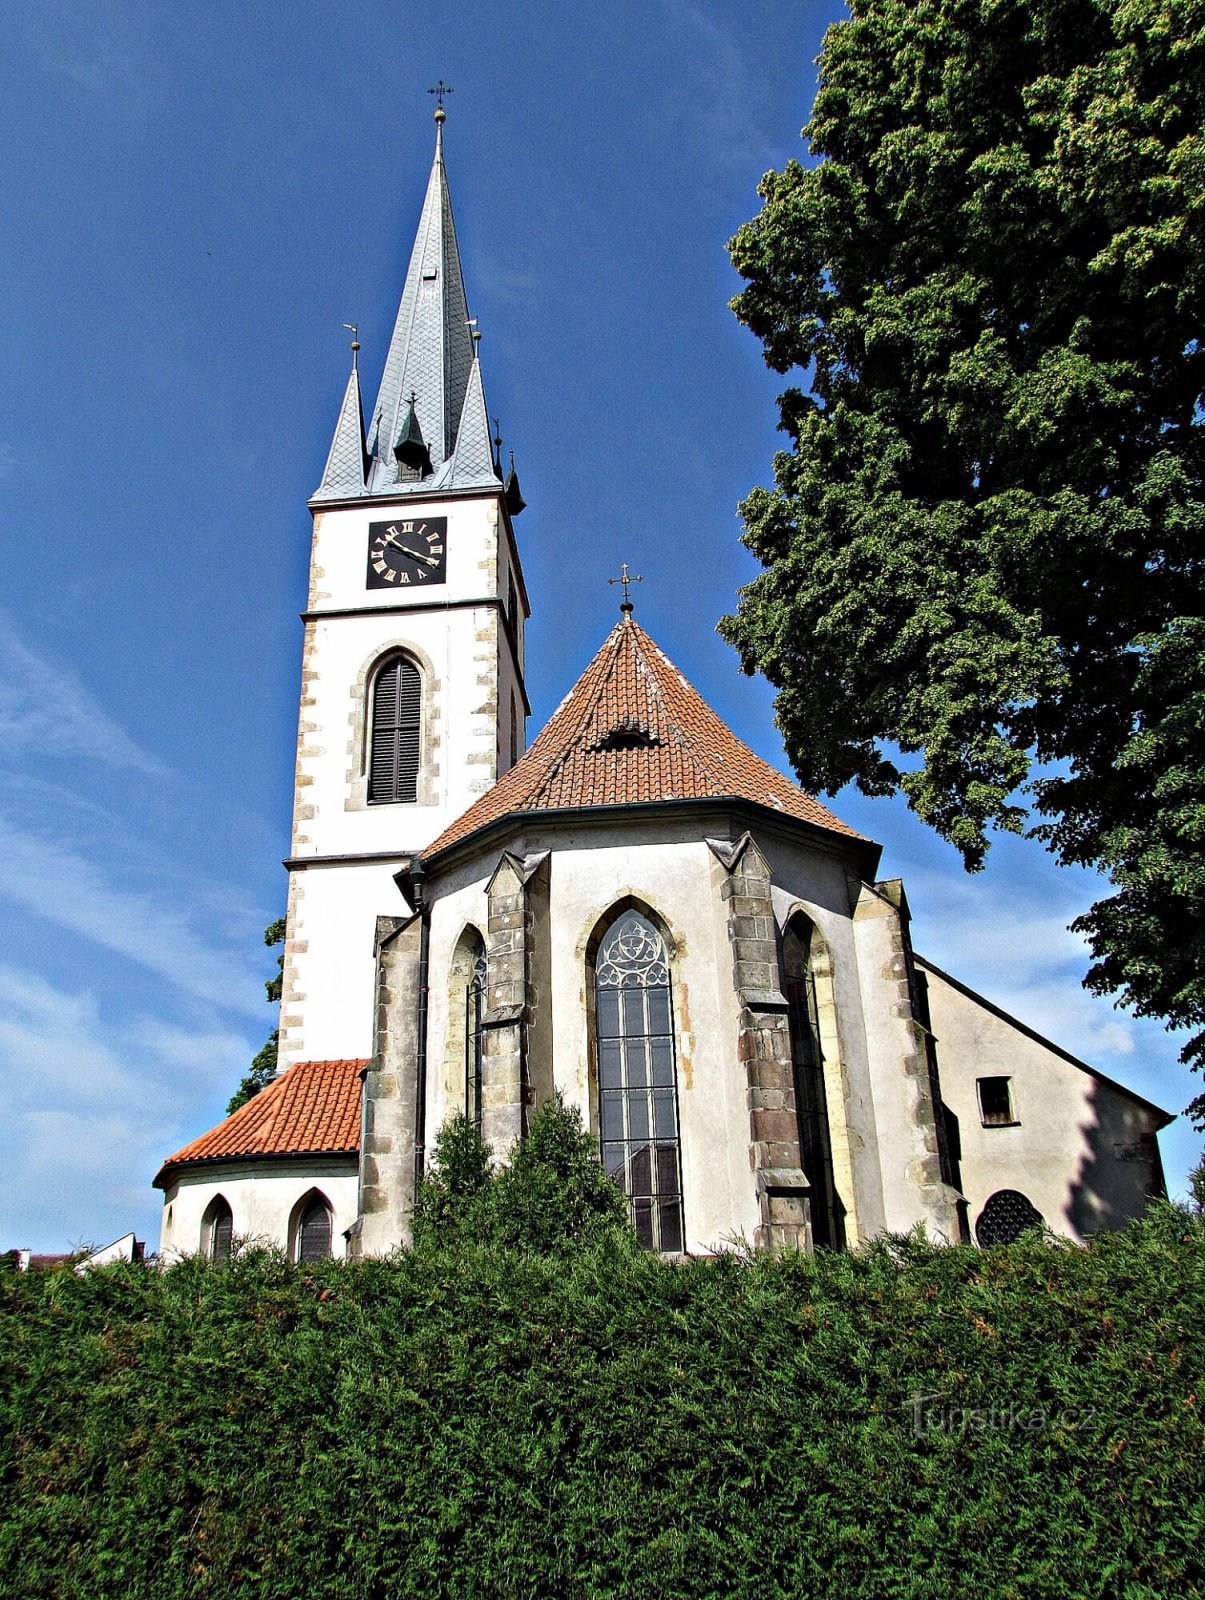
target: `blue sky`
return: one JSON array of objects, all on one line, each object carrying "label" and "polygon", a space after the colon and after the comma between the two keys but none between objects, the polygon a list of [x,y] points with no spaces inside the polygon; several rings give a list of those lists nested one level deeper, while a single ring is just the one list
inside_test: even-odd
[{"label": "blue sky", "polygon": [[[214,1122],[273,1021],[261,988],[273,965],[260,933],[283,910],[309,512],[347,372],[345,320],[360,323],[366,389],[375,391],[432,153],[430,83],[451,82],[446,152],[471,308],[481,321],[486,388],[530,503],[517,528],[533,610],[527,646],[535,733],[612,624],[617,593],[605,584],[624,558],[642,574],[637,615],[714,706],[763,756],[782,764],[767,685],[743,678],[713,628],[755,566],[738,542],[737,500],[770,472],[779,381],[726,306],[738,286],[723,245],[755,208],[759,175],[798,153],[820,39],[837,6],[768,0],[738,10],[714,0],[620,0],[602,9],[552,3],[229,3],[28,0],[9,17],[0,84],[7,120],[2,206],[0,465],[0,1246],[103,1242],[131,1227],[157,1241],[159,1200],[149,1183],[163,1156]],[[1196,1092],[1172,1039],[1081,991],[1086,952],[1065,926],[1098,892],[1091,876],[1057,869],[1036,845],[1004,839],[975,879],[897,803],[842,795],[836,809],[886,845],[882,872],[907,881],[918,948],[1062,1044],[1174,1110]],[[1169,1180],[1179,1189],[1200,1141],[1182,1124],[1163,1137]]]}]

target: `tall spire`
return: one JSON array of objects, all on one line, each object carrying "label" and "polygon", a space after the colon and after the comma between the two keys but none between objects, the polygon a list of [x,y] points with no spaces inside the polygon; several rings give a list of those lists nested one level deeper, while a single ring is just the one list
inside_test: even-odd
[{"label": "tall spire", "polygon": [[384,493],[398,484],[398,465],[393,452],[410,398],[436,474],[453,453],[473,363],[474,352],[453,216],[443,160],[442,136],[443,106],[436,111],[436,138],[433,165],[373,417],[367,487],[370,493]]}]

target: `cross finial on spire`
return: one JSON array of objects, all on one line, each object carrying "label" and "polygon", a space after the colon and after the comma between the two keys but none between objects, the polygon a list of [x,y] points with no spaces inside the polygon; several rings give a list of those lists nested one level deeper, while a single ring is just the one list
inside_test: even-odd
[{"label": "cross finial on spire", "polygon": [[358,337],[358,325],[344,322],[343,327],[352,333],[352,340],[350,346],[353,358],[352,366],[354,372],[357,368],[358,362],[358,353],[361,347]]},{"label": "cross finial on spire", "polygon": [[618,577],[612,577],[607,580],[609,585],[619,584],[623,585],[624,597],[619,610],[629,617],[635,608],[630,598],[629,587],[631,583],[643,581],[643,575],[630,575],[626,560],[622,565],[622,575]]},{"label": "cross finial on spire", "polygon": [[428,89],[428,93],[437,97],[437,106],[433,117],[438,124],[442,124],[446,119],[446,113],[444,109],[444,97],[453,92],[452,87],[445,84],[441,78],[435,87]]}]

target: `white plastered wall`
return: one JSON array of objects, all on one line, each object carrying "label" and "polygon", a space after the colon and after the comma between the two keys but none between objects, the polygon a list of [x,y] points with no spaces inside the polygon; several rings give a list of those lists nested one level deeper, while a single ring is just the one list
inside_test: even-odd
[{"label": "white plastered wall", "polygon": [[377,917],[405,917],[409,912],[393,879],[396,862],[311,867],[292,872],[290,923],[279,1054],[281,1070],[299,1060],[362,1059],[373,1055],[376,969],[374,955]]},{"label": "white plastered wall", "polygon": [[[1153,1135],[1156,1117],[1149,1107],[1050,1048],[926,966],[932,1029],[936,1037],[943,1099],[958,1118],[961,1147],[961,1179],[973,1226],[989,1196],[1000,1189],[1015,1189],[1026,1195],[1052,1229],[1078,1239],[1141,1214],[1152,1174],[1145,1136]],[[977,1090],[978,1077],[1009,1077],[1016,1126],[982,1127]]]},{"label": "white plastered wall", "polygon": [[[622,826],[584,827],[573,834],[531,832],[506,844],[518,856],[551,850],[548,866],[550,981],[552,1020],[553,1081],[567,1102],[579,1106],[586,1126],[596,1132],[597,1111],[590,1071],[587,993],[587,946],[607,912],[630,898],[648,906],[668,930],[673,945],[672,970],[687,1249],[701,1253],[739,1237],[751,1238],[759,1218],[750,1162],[745,1066],[737,1060],[738,1013],[725,911],[712,873],[716,863],[705,843],[686,830],[652,824]],[[467,923],[486,933],[486,887],[501,849],[439,883],[431,921],[428,1143],[446,1116],[463,1108],[463,1064],[445,1064],[444,1047],[449,1025],[448,969],[455,945]]]},{"label": "white plastered wall", "polygon": [[[315,514],[309,611],[356,610],[351,616],[312,617],[306,626],[291,856],[297,864],[313,858],[384,855],[384,862],[345,861],[292,871],[281,1020],[280,1061],[368,1056],[373,1049],[374,936],[377,917],[405,914],[392,876],[402,858],[423,848],[490,786],[508,763],[511,696],[519,702],[521,748],[524,734],[519,672],[497,607],[472,601],[507,601],[509,572],[519,573],[498,499],[487,495],[403,504],[377,501]],[[369,679],[375,663],[394,648],[408,651],[424,676],[424,714],[418,802],[368,806],[366,797]],[[428,591],[365,588],[369,523],[400,517],[447,517],[447,582]],[[522,658],[524,621],[521,598],[517,607],[517,648]],[[410,600],[436,609],[396,610]]]},{"label": "white plastered wall", "polygon": [[353,1157],[322,1157],[269,1161],[237,1161],[184,1169],[165,1190],[159,1249],[169,1261],[202,1250],[204,1213],[219,1194],[230,1204],[235,1237],[267,1241],[283,1249],[289,1249],[289,1223],[299,1202],[314,1189],[321,1192],[332,1208],[332,1255],[340,1260],[347,1254],[344,1233],[355,1220],[357,1212],[357,1160]]}]

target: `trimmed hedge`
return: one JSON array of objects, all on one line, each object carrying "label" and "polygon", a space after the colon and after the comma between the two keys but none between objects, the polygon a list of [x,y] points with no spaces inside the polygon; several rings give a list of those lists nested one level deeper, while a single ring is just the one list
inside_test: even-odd
[{"label": "trimmed hedge", "polygon": [[665,1262],[606,1239],[554,1256],[456,1244],[359,1264],[297,1269],[269,1250],[245,1249],[222,1268],[191,1259],[167,1271],[133,1267],[0,1278],[0,1593],[43,1600],[246,1595],[303,1600],[408,1596],[874,1598],[1198,1596],[1205,1542],[1205,1231],[1182,1212],[1163,1206],[1142,1223],[1079,1249],[1036,1236],[988,1253],[897,1239],[851,1255]]}]

